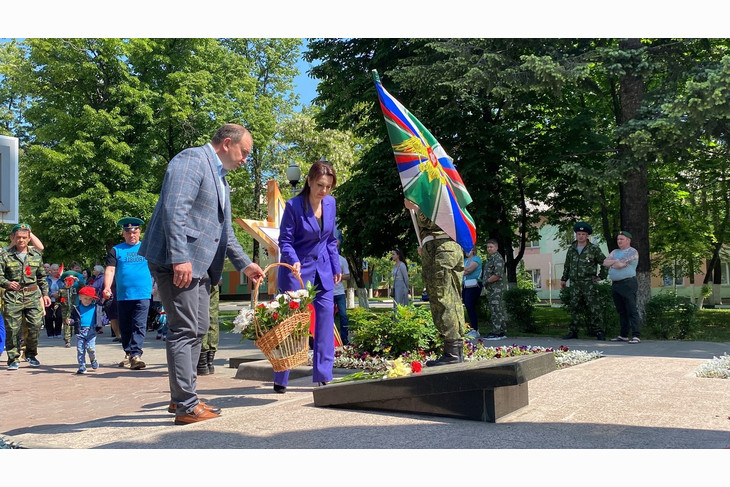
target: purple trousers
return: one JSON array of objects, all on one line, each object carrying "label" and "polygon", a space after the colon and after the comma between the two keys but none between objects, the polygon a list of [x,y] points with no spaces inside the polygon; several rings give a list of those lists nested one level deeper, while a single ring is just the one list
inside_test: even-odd
[{"label": "purple trousers", "polygon": [[[334,311],[333,290],[322,291],[318,276],[315,283],[320,290],[313,302],[315,313],[315,325],[313,351],[313,383],[324,382],[330,382],[333,377],[332,373],[334,358]],[[283,386],[288,385],[289,370],[281,372],[274,372],[274,383]]]}]

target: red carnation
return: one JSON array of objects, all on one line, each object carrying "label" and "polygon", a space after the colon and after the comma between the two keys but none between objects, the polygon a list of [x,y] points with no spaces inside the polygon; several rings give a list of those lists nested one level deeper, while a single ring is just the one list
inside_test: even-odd
[{"label": "red carnation", "polygon": [[411,364],[411,369],[413,373],[420,373],[422,370],[422,364],[418,361],[413,361]]},{"label": "red carnation", "polygon": [[293,310],[299,309],[300,305],[298,302],[294,301],[290,301],[289,303],[289,307],[292,311]]},{"label": "red carnation", "polygon": [[272,316],[273,319],[276,320],[278,319],[279,315],[278,313],[274,313]]},{"label": "red carnation", "polygon": [[25,272],[27,276],[31,276],[31,270],[30,266],[26,266],[25,268]]}]

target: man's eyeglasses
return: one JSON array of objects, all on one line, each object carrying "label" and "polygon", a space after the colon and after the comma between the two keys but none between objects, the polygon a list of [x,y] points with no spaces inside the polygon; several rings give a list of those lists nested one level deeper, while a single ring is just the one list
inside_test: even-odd
[{"label": "man's eyeglasses", "polygon": [[138,228],[140,227],[133,227],[129,228],[124,228],[123,231],[126,232],[133,232],[141,230]]}]

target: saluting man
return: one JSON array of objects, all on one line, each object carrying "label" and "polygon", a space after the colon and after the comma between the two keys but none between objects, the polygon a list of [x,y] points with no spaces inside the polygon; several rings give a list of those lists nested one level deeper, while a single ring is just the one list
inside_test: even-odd
[{"label": "saluting man", "polygon": [[45,278],[45,270],[41,252],[28,245],[31,240],[31,226],[25,223],[19,223],[12,228],[11,235],[14,244],[0,255],[0,287],[5,289],[3,304],[5,321],[7,360],[8,370],[17,370],[19,366],[20,349],[23,336],[22,324],[24,317],[27,330],[25,345],[25,357],[31,366],[36,367],[41,365],[37,359],[39,330],[43,324],[43,307],[51,306],[48,294],[48,284]]}]

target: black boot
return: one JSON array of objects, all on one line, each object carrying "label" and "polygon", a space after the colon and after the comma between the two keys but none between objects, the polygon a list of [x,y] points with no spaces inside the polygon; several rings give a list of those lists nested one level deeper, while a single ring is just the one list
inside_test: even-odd
[{"label": "black boot", "polygon": [[197,365],[197,375],[208,375],[209,373],[208,365],[207,360],[207,351],[202,351],[200,354],[199,361]]},{"label": "black boot", "polygon": [[208,351],[207,354],[207,361],[208,373],[210,374],[214,374],[215,370],[213,364],[216,351]]},{"label": "black boot", "polygon": [[444,344],[444,353],[439,359],[427,361],[425,365],[429,367],[454,364],[463,362],[463,340],[457,340],[455,341],[446,341]]}]

